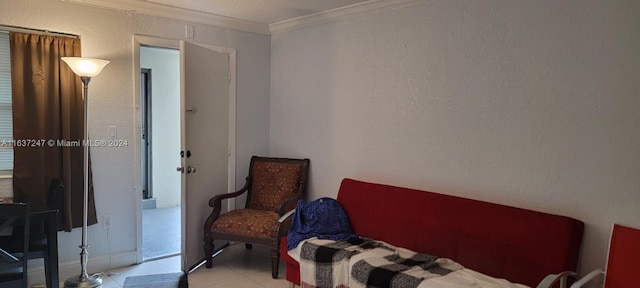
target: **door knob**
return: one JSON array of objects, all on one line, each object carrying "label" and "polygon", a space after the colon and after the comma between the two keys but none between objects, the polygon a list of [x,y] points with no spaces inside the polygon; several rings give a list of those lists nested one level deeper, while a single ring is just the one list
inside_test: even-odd
[{"label": "door knob", "polygon": [[197,171],[195,167],[189,166],[187,168],[187,173],[196,173],[196,171]]},{"label": "door knob", "polygon": [[184,173],[184,167],[180,166],[176,168],[176,171],[183,173]]}]

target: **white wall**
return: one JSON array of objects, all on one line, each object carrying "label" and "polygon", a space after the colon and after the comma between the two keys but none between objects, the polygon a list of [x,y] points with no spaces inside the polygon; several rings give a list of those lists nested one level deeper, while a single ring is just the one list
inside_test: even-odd
[{"label": "white wall", "polygon": [[[21,0],[1,0],[0,5],[0,24],[45,29],[81,35],[83,56],[107,59],[111,61],[101,74],[91,81],[89,106],[90,138],[95,139],[106,139],[109,125],[118,126],[118,138],[127,140],[132,144],[140,135],[135,135],[137,114],[134,104],[134,91],[133,74],[133,35],[138,34],[183,40],[185,22],[138,15],[131,16],[119,11],[67,3],[61,1]],[[237,49],[237,172],[238,185],[243,185],[250,157],[254,154],[266,154],[268,147],[270,44],[269,36],[189,23],[195,27],[195,42]],[[129,258],[122,260],[120,255],[135,256],[136,240],[136,201],[141,194],[134,178],[137,173],[134,168],[137,156],[131,144],[124,148],[102,148],[92,150],[92,155],[96,205],[99,220],[105,215],[112,215],[112,229],[104,230],[100,224],[89,227],[89,268],[93,273],[92,267],[94,259],[102,259],[112,266],[126,265]],[[69,233],[59,232],[60,265],[79,260],[80,228]],[[80,270],[67,272],[63,269],[61,279],[76,274]]]},{"label": "white wall", "polygon": [[140,56],[141,68],[151,68],[151,115],[152,119],[151,124],[152,178],[151,189],[158,208],[169,207],[174,207],[180,204],[180,181],[181,175],[174,170],[181,165],[180,160],[180,65],[179,51],[171,49],[141,47]]},{"label": "white wall", "polygon": [[270,140],[270,153],[275,156],[309,157],[311,161],[310,199],[336,195],[340,179],[348,177],[440,192],[574,217],[586,223],[580,267],[583,273],[604,265],[610,229],[615,221],[640,228],[640,68],[640,1],[466,1],[446,0],[376,13],[272,36]]}]

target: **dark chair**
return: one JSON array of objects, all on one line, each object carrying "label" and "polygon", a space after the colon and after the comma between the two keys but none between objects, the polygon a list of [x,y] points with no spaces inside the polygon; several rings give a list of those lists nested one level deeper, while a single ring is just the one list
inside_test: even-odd
[{"label": "dark chair", "polygon": [[[29,243],[30,213],[28,204],[16,203],[0,204],[0,231],[5,235],[8,229],[20,226],[25,228],[19,229],[20,233],[13,231],[8,235],[0,236],[0,286],[4,288],[15,287],[28,288],[27,277],[27,263],[29,256]],[[16,245],[22,248],[17,250],[13,249]]]},{"label": "dark chair", "polygon": [[[45,223],[41,221],[41,219],[35,218],[39,220],[31,221],[29,229],[21,225],[16,225],[13,229],[14,236],[16,233],[21,234],[25,231],[29,231],[29,247],[28,260],[35,259],[43,259],[44,263],[44,267],[45,277],[47,285],[53,285],[53,284],[57,278],[52,275],[59,272],[56,270],[52,271],[52,265],[58,265],[57,260],[52,260],[53,256],[49,254],[49,244],[47,238]],[[55,178],[50,181],[49,194],[47,198],[47,206],[52,207],[60,207],[62,204],[64,189],[63,180]],[[21,251],[22,248],[17,240],[12,243],[7,243],[6,246],[10,251]],[[60,222],[61,218],[56,220]]]},{"label": "dark chair", "polygon": [[[48,241],[44,223],[32,223],[30,239],[29,255],[29,259],[38,259],[42,258],[44,261],[45,277],[47,285],[51,285],[50,283],[55,282],[52,273],[57,273],[57,271],[51,271],[51,265],[58,265],[57,260],[56,263],[50,263],[52,257],[49,253]],[[47,206],[53,208],[60,210],[63,206],[64,192],[64,185],[62,179],[55,178],[50,181],[49,193],[47,197]],[[57,216],[58,227],[60,228],[62,219]],[[58,213],[59,216],[62,213]]]},{"label": "dark chair", "polygon": [[[251,250],[251,243],[267,245],[271,248],[272,276],[275,280],[278,276],[279,256],[278,250],[281,237],[287,234],[291,221],[280,222],[277,220],[287,212],[295,208],[298,200],[305,199],[309,164],[309,159],[272,158],[253,156],[250,163],[249,175],[246,179],[246,184],[239,191],[218,195],[210,199],[209,204],[213,209],[206,221],[204,227],[204,244],[206,267],[211,269],[213,258],[214,246],[213,239],[222,240],[244,242],[247,248]],[[222,200],[237,197],[247,192],[245,208],[222,213]]]}]

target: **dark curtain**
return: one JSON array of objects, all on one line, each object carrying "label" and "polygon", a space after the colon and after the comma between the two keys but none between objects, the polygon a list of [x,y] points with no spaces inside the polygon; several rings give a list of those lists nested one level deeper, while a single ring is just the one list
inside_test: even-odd
[{"label": "dark curtain", "polygon": [[[52,205],[59,210],[59,230],[69,231],[73,228],[82,226],[83,218],[83,194],[84,190],[83,155],[83,146],[58,145],[60,141],[77,141],[81,143],[84,138],[84,111],[81,81],[60,58],[66,56],[80,56],[80,39],[65,37],[29,34],[12,32],[10,35],[14,139],[23,141],[22,145],[15,145],[14,150],[13,190],[15,200],[42,205]],[[88,225],[97,223],[92,182],[89,176],[89,198]],[[50,184],[60,178],[64,187],[62,195],[50,195]]]}]

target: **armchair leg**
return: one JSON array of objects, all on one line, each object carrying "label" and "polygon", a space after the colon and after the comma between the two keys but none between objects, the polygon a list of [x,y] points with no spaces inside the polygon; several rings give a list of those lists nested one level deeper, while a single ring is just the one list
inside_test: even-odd
[{"label": "armchair leg", "polygon": [[279,262],[280,258],[279,245],[279,241],[272,241],[270,252],[271,252],[271,258],[272,274],[272,278],[274,279],[278,279]]},{"label": "armchair leg", "polygon": [[277,256],[272,256],[271,262],[272,270],[272,278],[274,279],[278,279],[279,273],[278,274],[279,266],[279,255],[275,255]]},{"label": "armchair leg", "polygon": [[211,256],[213,255],[214,247],[213,240],[205,238],[204,250],[205,260],[206,260],[205,267],[209,269],[210,268],[212,268],[213,257]]}]

